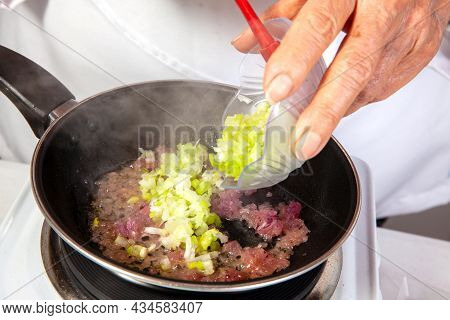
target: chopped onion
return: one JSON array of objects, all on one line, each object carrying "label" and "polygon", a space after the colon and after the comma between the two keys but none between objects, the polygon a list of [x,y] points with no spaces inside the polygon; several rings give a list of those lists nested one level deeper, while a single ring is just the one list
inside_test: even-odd
[{"label": "chopped onion", "polygon": [[195,258],[196,254],[205,253],[216,250],[220,247],[217,235],[222,243],[228,239],[216,229],[210,229],[213,225],[220,227],[221,221],[218,215],[210,211],[211,203],[211,196],[214,190],[220,185],[223,178],[221,173],[216,170],[205,170],[205,165],[208,158],[208,151],[206,147],[198,143],[178,144],[176,152],[167,152],[162,154],[158,160],[159,167],[141,174],[139,185],[142,199],[150,204],[150,218],[155,222],[160,223],[159,227],[155,226],[145,228],[144,233],[150,235],[158,235],[161,246],[166,249],[175,250],[184,244],[184,260],[188,262]]},{"label": "chopped onion", "polygon": [[128,239],[124,237],[119,235],[120,236],[117,236],[114,242],[118,246],[126,248],[127,247],[131,244],[134,244],[134,241],[132,240],[128,240]]},{"label": "chopped onion", "polygon": [[225,243],[228,242],[228,237],[222,233],[217,233],[216,236],[220,241],[221,243]]},{"label": "chopped onion", "polygon": [[132,245],[126,248],[128,249],[126,250],[128,254],[142,260],[146,258],[144,257],[147,257],[148,253],[148,248],[144,247],[140,245]]},{"label": "chopped onion", "polygon": [[212,260],[206,260],[208,261],[203,261],[202,260],[204,269],[203,273],[206,275],[210,275],[214,273],[214,268]]},{"label": "chopped onion", "polygon": [[216,142],[217,146],[213,148],[216,154],[210,154],[210,162],[212,166],[216,168],[227,176],[238,180],[241,173],[247,165],[257,160],[262,156],[264,148],[266,126],[270,113],[270,104],[264,101],[258,104],[255,111],[250,114],[237,114],[227,117],[224,122],[224,129],[222,130],[220,138]]},{"label": "chopped onion", "polygon": [[190,236],[187,236],[185,242],[185,248],[184,257],[186,261],[192,261],[192,260],[195,256],[195,247],[194,247],[191,239]]},{"label": "chopped onion", "polygon": [[166,271],[170,269],[171,268],[171,264],[169,259],[167,256],[165,257],[161,260],[161,266],[162,270]]},{"label": "chopped onion", "polygon": [[194,258],[191,260],[189,260],[193,262],[198,261],[207,261],[217,257],[219,254],[219,252],[215,251],[212,252],[198,256]]},{"label": "chopped onion", "polygon": [[159,228],[151,227],[146,227],[144,230],[145,233],[152,235],[158,235],[163,236],[167,234],[167,231],[163,229]]},{"label": "chopped onion", "polygon": [[143,158],[144,156],[146,163],[152,163],[156,161],[155,155],[153,151],[149,150],[144,150],[143,148],[139,148],[139,151],[141,154]]}]

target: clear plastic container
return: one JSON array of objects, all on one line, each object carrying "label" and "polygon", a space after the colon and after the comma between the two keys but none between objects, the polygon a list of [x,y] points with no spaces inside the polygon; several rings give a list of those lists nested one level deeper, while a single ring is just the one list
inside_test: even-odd
[{"label": "clear plastic container", "polygon": [[[326,68],[324,61],[322,57],[312,69],[299,89],[292,95],[283,101],[272,106],[270,115],[266,125],[264,149],[260,158],[246,166],[236,181],[230,178],[224,181],[223,187],[229,189],[239,189],[244,190],[268,187],[285,180],[292,171],[302,166],[304,162],[297,159],[291,147],[296,122],[300,114],[311,101],[318,87]],[[247,114],[252,113],[257,104],[265,100],[265,96],[263,88],[263,78],[266,62],[256,49],[245,56],[240,68],[240,87],[236,95],[229,103],[223,115],[222,124],[226,117],[236,114]],[[281,40],[292,23],[286,19],[275,19],[265,22],[267,28],[276,39]]]}]

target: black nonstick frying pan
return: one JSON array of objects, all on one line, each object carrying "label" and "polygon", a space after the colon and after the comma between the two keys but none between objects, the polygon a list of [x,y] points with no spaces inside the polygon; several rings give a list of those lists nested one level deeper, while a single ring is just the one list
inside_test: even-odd
[{"label": "black nonstick frying pan", "polygon": [[[236,92],[236,88],[223,84],[183,80],[147,82],[118,88],[96,95],[80,102],[76,102],[74,96],[55,78],[32,61],[0,45],[0,90],[13,102],[29,123],[39,140],[33,157],[31,174],[33,191],[37,202],[47,221],[64,241],[88,258],[114,273],[129,280],[143,285],[169,287],[174,289],[213,292],[225,292],[249,290],[278,283],[303,274],[323,262],[344,243],[355,225],[360,210],[360,196],[358,176],[352,161],[335,139],[331,139],[321,153],[274,188],[276,198],[284,200],[297,199],[303,204],[302,218],[311,231],[309,240],[296,249],[288,268],[271,276],[253,280],[229,283],[205,283],[182,281],[147,275],[121,265],[104,257],[97,246],[90,241],[87,210],[95,188],[94,181],[102,175],[138,157],[138,147],[150,149],[162,144],[172,144],[184,140],[200,140],[206,145],[213,145],[224,109]],[[247,242],[247,230],[230,230]]]}]

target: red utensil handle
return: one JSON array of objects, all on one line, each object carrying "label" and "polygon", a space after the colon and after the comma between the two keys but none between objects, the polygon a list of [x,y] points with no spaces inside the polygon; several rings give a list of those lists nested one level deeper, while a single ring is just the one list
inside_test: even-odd
[{"label": "red utensil handle", "polygon": [[263,56],[266,61],[270,58],[271,54],[275,51],[279,44],[279,42],[273,38],[259,18],[254,10],[248,1],[249,0],[235,0],[236,4],[237,4],[248,23],[260,46],[260,52]]}]

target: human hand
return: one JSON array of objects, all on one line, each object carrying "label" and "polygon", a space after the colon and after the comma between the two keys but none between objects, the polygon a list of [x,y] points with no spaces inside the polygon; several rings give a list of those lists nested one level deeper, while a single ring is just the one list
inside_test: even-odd
[{"label": "human hand", "polygon": [[[325,50],[341,30],[347,33],[334,60],[326,72],[318,89],[311,103],[301,114],[296,125],[296,134],[293,148],[298,158],[307,159],[314,157],[325,145],[341,119],[366,104],[387,98],[415,77],[429,62],[438,51],[442,37],[450,17],[450,0],[444,0],[317,0],[279,0],[266,10],[261,17],[262,20],[284,17],[294,21],[279,47],[273,54],[266,65],[264,77],[264,86],[268,100],[274,103],[284,99],[294,92],[303,82],[311,69]],[[250,29],[247,29],[231,43],[241,52],[247,52],[257,44]]]}]

